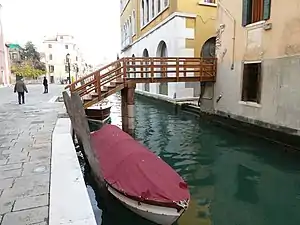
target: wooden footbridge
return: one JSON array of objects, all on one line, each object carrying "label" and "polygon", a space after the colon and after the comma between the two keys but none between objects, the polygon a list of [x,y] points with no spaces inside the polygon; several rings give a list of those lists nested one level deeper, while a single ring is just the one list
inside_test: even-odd
[{"label": "wooden footbridge", "polygon": [[134,117],[133,113],[134,99],[134,90],[137,83],[156,83],[179,82],[214,82],[216,78],[217,63],[217,59],[213,58],[201,58],[151,57],[125,57],[113,62],[65,87],[72,93],[77,92],[83,100],[84,108],[87,108],[99,102],[105,98],[121,90],[122,100],[122,119],[123,129],[130,133],[133,129],[133,125]]}]

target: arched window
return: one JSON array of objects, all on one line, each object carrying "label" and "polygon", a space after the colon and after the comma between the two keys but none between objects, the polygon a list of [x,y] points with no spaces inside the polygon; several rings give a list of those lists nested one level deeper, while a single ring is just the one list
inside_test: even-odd
[{"label": "arched window", "polygon": [[152,19],[155,15],[155,0],[152,0],[151,5],[151,9],[152,9],[151,13],[152,15]]},{"label": "arched window", "polygon": [[149,4],[149,0],[146,0],[146,22],[150,21],[149,20],[150,15],[149,17],[150,13],[149,10],[150,12],[149,8],[150,10]]},{"label": "arched window", "polygon": [[145,9],[144,0],[142,0],[141,3],[141,16],[140,14],[141,20],[141,25],[142,27],[145,23],[145,13],[144,15]]},{"label": "arched window", "polygon": [[160,13],[161,9],[161,0],[157,0],[157,13]]},{"label": "arched window", "polygon": [[123,43],[126,39],[126,22],[123,26]]},{"label": "arched window", "polygon": [[168,6],[169,2],[169,0],[164,0],[164,8],[166,8]]},{"label": "arched window", "polygon": [[127,22],[125,22],[125,42],[127,39],[128,35],[127,31],[128,32],[127,26]]},{"label": "arched window", "polygon": [[129,29],[129,38],[131,38],[132,34],[132,19],[130,15],[129,18],[129,22],[128,20],[129,25],[128,29],[129,27],[128,31]]},{"label": "arched window", "polygon": [[136,16],[135,11],[133,11],[132,16],[132,34],[134,35],[136,32]]}]

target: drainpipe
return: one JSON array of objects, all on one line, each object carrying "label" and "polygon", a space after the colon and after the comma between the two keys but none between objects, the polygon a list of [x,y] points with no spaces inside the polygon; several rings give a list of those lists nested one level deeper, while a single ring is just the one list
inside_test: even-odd
[{"label": "drainpipe", "polygon": [[229,11],[221,2],[220,0],[218,1],[218,5],[223,9],[233,22],[233,29],[232,46],[232,61],[231,70],[235,69],[234,68],[235,56],[235,45],[236,29],[236,21],[232,14]]}]

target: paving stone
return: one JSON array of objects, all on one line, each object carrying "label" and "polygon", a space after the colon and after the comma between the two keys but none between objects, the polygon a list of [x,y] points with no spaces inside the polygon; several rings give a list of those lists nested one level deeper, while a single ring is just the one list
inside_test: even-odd
[{"label": "paving stone", "polygon": [[16,178],[15,183],[14,185],[19,186],[29,186],[42,185],[46,184],[50,182],[50,174],[35,174],[31,176],[21,177]]},{"label": "paving stone", "polygon": [[6,159],[9,155],[13,154],[22,153],[23,148],[16,148],[18,149],[13,149],[15,150],[10,149],[2,151],[2,154],[7,156],[6,157]]},{"label": "paving stone", "polygon": [[26,176],[35,174],[44,173],[50,173],[50,165],[49,161],[43,161],[41,162],[36,162],[24,163],[23,168],[22,176]]},{"label": "paving stone", "polygon": [[47,143],[43,143],[33,144],[33,146],[31,147],[36,148],[50,148],[51,146],[51,142]]},{"label": "paving stone", "polygon": [[0,171],[0,179],[12,178],[21,176],[22,170],[23,169],[13,169],[15,170],[10,170]]},{"label": "paving stone", "polygon": [[0,199],[0,214],[4,214],[8,212],[11,212],[12,211],[13,203],[14,205],[14,200],[10,200],[2,197]]},{"label": "paving stone", "polygon": [[4,165],[7,164],[8,160],[6,159],[0,159],[0,165]]},{"label": "paving stone", "polygon": [[13,153],[8,156],[8,163],[6,164],[10,164],[24,162],[28,162],[30,158],[31,157],[29,157],[27,152],[24,152],[20,153],[15,153],[15,154]]},{"label": "paving stone", "polygon": [[43,207],[32,209],[14,212],[9,213],[5,214],[1,225],[30,225],[38,223],[47,221],[48,219],[48,207],[46,206],[47,207]]},{"label": "paving stone", "polygon": [[0,182],[0,189],[2,189],[11,188],[13,184],[15,178],[10,178],[6,179],[1,179]]},{"label": "paving stone", "polygon": [[51,151],[47,150],[42,150],[44,151],[33,151],[29,153],[30,159],[30,161],[44,160],[50,158],[51,154]]},{"label": "paving stone", "polygon": [[0,152],[0,160],[6,160],[8,157],[9,156],[3,153],[4,152],[7,150],[2,150],[4,151]]},{"label": "paving stone", "polygon": [[28,197],[20,199],[17,199],[14,205],[13,210],[13,211],[17,211],[27,209],[39,207],[43,206],[47,206],[48,204],[49,197],[48,194],[44,194],[46,195],[35,196],[33,197]]},{"label": "paving stone", "polygon": [[[30,224],[33,225],[48,225],[48,223],[46,222],[42,222],[40,223]],[[70,225],[71,225],[71,224],[70,223]]]},{"label": "paving stone", "polygon": [[7,199],[16,199],[26,197],[41,195],[50,193],[49,192],[49,186],[50,182],[49,181],[50,177],[49,174],[42,174],[38,175],[30,176],[16,178],[12,188],[6,189],[5,188],[1,196]]},{"label": "paving stone", "polygon": [[1,142],[0,147],[10,147],[14,146],[16,142],[12,141],[14,142],[8,142],[2,143]]},{"label": "paving stone", "polygon": [[2,165],[0,167],[0,171],[2,171],[13,170],[22,168],[22,163],[14,163],[16,164],[12,164]]}]

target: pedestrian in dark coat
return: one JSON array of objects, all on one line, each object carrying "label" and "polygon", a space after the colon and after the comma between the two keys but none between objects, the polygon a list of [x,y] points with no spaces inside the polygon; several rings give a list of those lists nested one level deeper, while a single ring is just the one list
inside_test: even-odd
[{"label": "pedestrian in dark coat", "polygon": [[23,80],[24,79],[19,79],[21,80],[16,81],[15,88],[14,86],[14,90],[15,94],[17,91],[18,95],[18,100],[19,104],[25,104],[25,92],[28,93],[27,87],[26,86]]},{"label": "pedestrian in dark coat", "polygon": [[48,93],[48,81],[46,77],[46,75],[43,80],[44,89],[44,93]]}]

